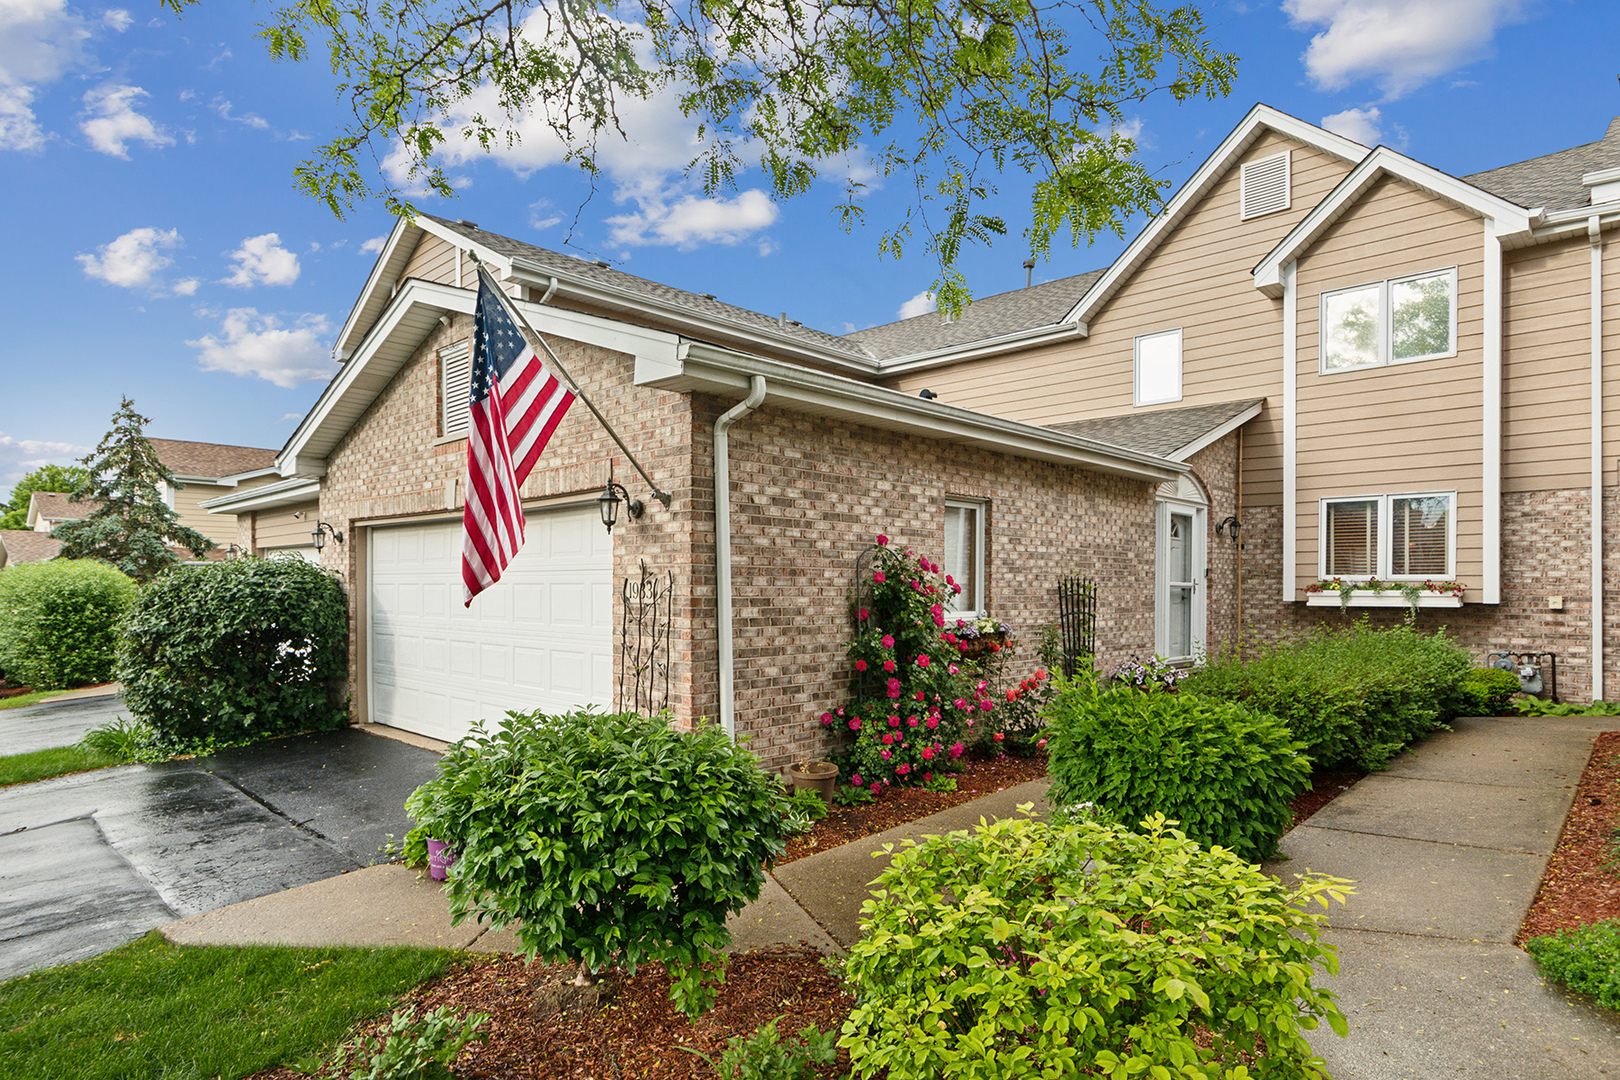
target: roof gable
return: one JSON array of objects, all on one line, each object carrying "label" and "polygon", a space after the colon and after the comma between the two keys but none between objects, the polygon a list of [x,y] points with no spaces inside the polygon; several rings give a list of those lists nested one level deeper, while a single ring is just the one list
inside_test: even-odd
[{"label": "roof gable", "polygon": [[274,449],[157,438],[148,439],[163,465],[178,477],[215,479],[272,467],[276,456]]}]

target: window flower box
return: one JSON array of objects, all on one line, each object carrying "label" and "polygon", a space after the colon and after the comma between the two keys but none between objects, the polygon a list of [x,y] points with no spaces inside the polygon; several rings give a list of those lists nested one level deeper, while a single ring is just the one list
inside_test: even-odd
[{"label": "window flower box", "polygon": [[[1355,589],[1350,592],[1349,607],[1374,608],[1403,608],[1411,606],[1406,597],[1397,591],[1376,592],[1372,590]],[[1463,599],[1460,594],[1424,591],[1417,596],[1417,605],[1420,609],[1437,608],[1461,608]],[[1308,607],[1340,607],[1343,602],[1337,591],[1310,593],[1306,598]]]},{"label": "window flower box", "polygon": [[1424,608],[1461,608],[1466,585],[1460,582],[1424,580],[1420,585],[1411,581],[1399,582],[1335,578],[1319,581],[1305,587],[1307,607],[1405,608],[1411,611]]}]

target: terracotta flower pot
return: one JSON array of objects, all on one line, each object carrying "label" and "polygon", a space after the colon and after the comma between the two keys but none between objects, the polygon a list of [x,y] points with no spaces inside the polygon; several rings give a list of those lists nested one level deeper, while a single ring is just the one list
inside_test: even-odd
[{"label": "terracotta flower pot", "polygon": [[826,761],[799,761],[785,766],[783,772],[791,782],[796,791],[815,791],[826,805],[831,806],[833,793],[839,771],[837,765]]}]

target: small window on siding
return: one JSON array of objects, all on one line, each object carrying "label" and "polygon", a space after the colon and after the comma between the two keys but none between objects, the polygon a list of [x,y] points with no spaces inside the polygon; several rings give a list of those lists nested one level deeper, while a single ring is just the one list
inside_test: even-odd
[{"label": "small window on siding", "polygon": [[1322,500],[1321,570],[1325,578],[1398,580],[1448,579],[1455,573],[1455,491]]},{"label": "small window on siding", "polygon": [[1243,164],[1240,171],[1241,203],[1240,218],[1244,220],[1288,209],[1291,204],[1290,179],[1290,153],[1286,151],[1274,156]]},{"label": "small window on siding", "polygon": [[1177,401],[1182,399],[1182,331],[1177,329],[1135,337],[1135,391],[1134,404],[1138,406]]},{"label": "small window on siding", "polygon": [[979,502],[948,500],[945,513],[944,570],[961,589],[947,604],[960,614],[980,614],[984,611],[983,594],[983,576],[985,505]]},{"label": "small window on siding", "polygon": [[1403,496],[1391,498],[1391,575],[1398,577],[1446,577],[1449,573],[1449,549],[1451,498],[1446,495],[1433,496]]},{"label": "small window on siding", "polygon": [[1325,509],[1326,545],[1325,572],[1328,577],[1364,578],[1375,576],[1377,569],[1379,500],[1328,502]]},{"label": "small window on siding", "polygon": [[439,351],[441,403],[441,434],[446,437],[464,435],[469,426],[470,370],[470,355],[467,342],[463,341]]}]

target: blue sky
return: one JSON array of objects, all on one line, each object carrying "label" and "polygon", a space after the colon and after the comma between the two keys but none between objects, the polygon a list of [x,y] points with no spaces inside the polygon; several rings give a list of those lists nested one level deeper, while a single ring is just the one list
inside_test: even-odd
[{"label": "blue sky", "polygon": [[[376,206],[341,221],[291,187],[292,168],[342,116],[321,65],[272,64],[252,35],[261,6],[206,0],[180,21],[151,2],[123,7],[50,0],[0,0],[0,187],[10,220],[0,273],[7,323],[0,358],[0,493],[34,464],[71,461],[96,443],[123,394],[133,397],[155,436],[280,447],[334,370],[329,347],[392,221]],[[1216,40],[1243,59],[1230,98],[1181,106],[1155,97],[1128,115],[1148,165],[1179,184],[1257,100],[1368,143],[1381,141],[1458,175],[1597,139],[1620,110],[1620,5],[1604,0],[1275,0],[1206,6]],[[605,182],[586,206],[578,176],[538,137],[494,160],[473,153],[451,160],[461,196],[420,206],[534,243],[611,259],[624,270],[838,333],[916,313],[935,270],[920,246],[900,261],[878,257],[880,228],[905,210],[907,191],[879,187],[864,198],[870,225],[846,235],[831,214],[839,192],[830,183],[779,207],[760,194],[758,174],[743,176],[736,196],[709,201],[681,176],[687,127],[667,102],[648,103],[629,120],[634,143],[609,148]],[[1022,285],[1027,195],[1021,176],[1005,175],[996,207],[1013,228],[993,249],[969,251],[963,262],[972,290],[983,296]],[[1035,273],[1043,281],[1107,265],[1123,244],[1106,236],[1090,247],[1058,249]]]}]

